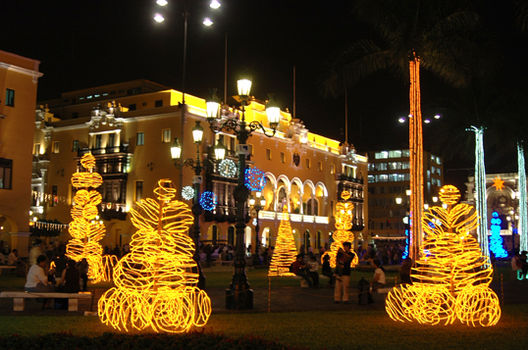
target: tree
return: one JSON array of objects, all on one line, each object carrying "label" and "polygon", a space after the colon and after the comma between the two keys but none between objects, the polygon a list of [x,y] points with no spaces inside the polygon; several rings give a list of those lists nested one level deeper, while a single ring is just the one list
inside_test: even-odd
[{"label": "tree", "polygon": [[347,86],[356,82],[377,71],[389,69],[403,76],[408,76],[410,83],[409,141],[410,157],[410,218],[411,222],[410,245],[410,257],[416,259],[419,255],[419,249],[422,240],[423,186],[423,145],[420,78],[420,66],[431,71],[454,86],[465,86],[469,80],[468,72],[462,68],[459,60],[468,45],[467,36],[468,28],[474,28],[478,21],[476,13],[466,10],[460,2],[446,1],[428,1],[423,3],[419,0],[394,1],[372,0],[358,0],[353,13],[373,28],[380,38],[381,45],[372,40],[362,40],[353,44],[337,59],[332,73],[325,82],[326,91],[336,94],[336,86]]},{"label": "tree", "polygon": [[388,293],[386,300],[386,311],[393,320],[435,325],[441,323],[445,325],[453,323],[456,319],[467,325],[493,326],[499,321],[501,314],[498,296],[488,287],[492,280],[493,271],[489,258],[483,255],[477,241],[469,233],[478,226],[477,214],[472,206],[465,204],[457,204],[460,198],[460,193],[456,187],[449,185],[440,188],[439,198],[443,206],[435,206],[428,210],[423,218],[426,237],[421,248],[425,253],[417,261],[416,266],[411,274],[412,284],[400,285]]},{"label": "tree", "polygon": [[72,237],[69,241],[66,247],[66,256],[76,261],[81,261],[83,258],[87,260],[89,268],[88,272],[88,276],[93,282],[106,281],[111,280],[112,267],[117,259],[115,256],[102,256],[103,249],[99,241],[104,238],[106,232],[104,224],[98,220],[98,211],[97,206],[101,203],[102,199],[101,194],[96,190],[103,182],[101,175],[94,171],[95,165],[95,158],[91,153],[87,153],[80,159],[81,165],[87,170],[74,173],[71,178],[72,186],[77,189],[74,198],[74,204],[71,210],[72,221],[69,226],[69,232]]},{"label": "tree", "polygon": [[289,267],[296,259],[297,252],[287,209],[287,206],[284,206],[276,242],[269,268],[268,276],[294,276],[294,273],[290,272]]},{"label": "tree", "polygon": [[147,198],[136,203],[137,209],[131,209],[132,224],[138,229],[131,238],[130,253],[121,258],[115,267],[114,276],[115,287],[108,290],[102,295],[98,303],[98,313],[101,321],[119,330],[129,331],[131,326],[139,331],[149,328],[157,332],[181,333],[189,331],[192,326],[202,327],[206,324],[211,312],[211,304],[209,296],[197,287],[198,280],[197,263],[192,259],[195,249],[194,242],[186,233],[193,222],[193,216],[189,207],[185,203],[175,200],[176,192],[170,179],[161,179],[154,191],[158,199]]}]

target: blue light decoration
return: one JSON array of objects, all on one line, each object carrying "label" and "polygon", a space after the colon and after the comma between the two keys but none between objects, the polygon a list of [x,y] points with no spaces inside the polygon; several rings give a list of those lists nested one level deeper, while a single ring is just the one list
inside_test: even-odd
[{"label": "blue light decoration", "polygon": [[208,191],[204,191],[201,196],[199,203],[204,210],[206,210],[210,211],[215,209],[217,204],[217,200],[216,196],[214,192]]},{"label": "blue light decoration", "polygon": [[495,258],[504,258],[508,257],[508,254],[503,247],[503,239],[500,234],[502,220],[499,218],[499,214],[494,211],[492,214],[492,219],[490,220],[491,224],[491,232],[490,240],[489,244],[491,252],[494,254]]},{"label": "blue light decoration", "polygon": [[184,186],[182,189],[182,197],[186,200],[190,200],[194,198],[194,188],[191,186]]},{"label": "blue light decoration", "polygon": [[479,223],[477,230],[477,237],[483,255],[488,258],[490,256],[488,240],[487,223],[488,222],[487,215],[486,186],[486,175],[484,159],[484,155],[483,138],[484,128],[472,126],[469,130],[475,132],[475,179],[476,201],[476,207]]},{"label": "blue light decoration", "polygon": [[405,241],[405,249],[402,255],[402,260],[406,259],[409,255],[409,231],[407,228],[405,231],[406,238]]},{"label": "blue light decoration", "polygon": [[255,167],[251,168],[247,168],[245,171],[245,186],[252,191],[262,191],[265,185],[266,181],[265,176],[264,178],[265,173],[261,170]]},{"label": "blue light decoration", "polygon": [[524,149],[522,143],[517,143],[518,159],[518,181],[519,185],[518,189],[519,193],[519,221],[518,226],[520,245],[520,251],[528,251],[528,221],[527,194],[526,173],[525,168],[525,164]]}]

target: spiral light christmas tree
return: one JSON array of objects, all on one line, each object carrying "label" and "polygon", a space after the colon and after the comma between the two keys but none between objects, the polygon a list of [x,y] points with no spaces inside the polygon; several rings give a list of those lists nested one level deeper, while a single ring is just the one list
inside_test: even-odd
[{"label": "spiral light christmas tree", "polygon": [[478,241],[468,233],[478,227],[478,219],[474,208],[466,204],[457,204],[460,194],[456,187],[448,185],[441,188],[439,196],[441,201],[447,208],[436,206],[424,213],[423,225],[426,236],[420,251],[427,250],[429,254],[420,256],[411,275],[414,284],[396,286],[386,297],[386,311],[393,320],[415,322],[422,324],[451,324],[457,319],[467,325],[493,326],[500,320],[501,311],[497,295],[489,287],[493,272],[488,258],[482,254]]},{"label": "spiral light christmas tree", "polygon": [[211,300],[204,291],[196,287],[198,280],[197,265],[193,258],[195,247],[194,242],[186,233],[193,222],[192,212],[185,203],[175,200],[176,192],[170,179],[161,179],[154,191],[158,199],[147,198],[136,203],[137,209],[131,209],[132,223],[138,229],[134,234],[130,243],[131,251],[117,263],[114,273],[115,286],[104,293],[97,304],[100,321],[119,330],[129,331],[130,327],[140,330],[150,328],[157,332],[181,333],[189,331],[192,326],[203,327],[211,314]]},{"label": "spiral light christmas tree", "polygon": [[66,256],[76,261],[86,258],[89,266],[88,276],[93,282],[106,281],[111,280],[111,276],[113,263],[117,260],[115,256],[102,256],[103,249],[99,241],[105,236],[105,228],[101,221],[96,220],[98,213],[97,205],[101,203],[102,199],[101,194],[96,190],[103,182],[101,175],[93,171],[95,164],[95,157],[90,153],[86,153],[81,159],[81,165],[87,170],[74,173],[71,180],[73,187],[77,189],[74,199],[74,205],[71,211],[72,221],[69,226],[69,232],[72,237],[69,241],[66,248]]},{"label": "spiral light christmas tree", "polygon": [[284,206],[282,219],[280,225],[275,247],[269,269],[268,276],[294,276],[295,274],[289,271],[289,267],[296,259],[297,252],[287,209],[287,206]]},{"label": "spiral light christmas tree", "polygon": [[[343,201],[336,204],[335,223],[335,230],[332,237],[334,240],[330,246],[330,250],[325,252],[321,257],[321,263],[326,255],[330,256],[330,266],[335,269],[336,263],[336,258],[338,250],[343,247],[343,242],[349,242],[353,243],[354,239],[354,234],[351,232],[353,215],[352,211],[353,207],[353,203],[347,201],[351,195],[348,191],[344,191],[340,194]],[[351,252],[354,253],[354,257],[351,263],[351,267],[357,265],[358,261],[358,257],[352,249]]]}]

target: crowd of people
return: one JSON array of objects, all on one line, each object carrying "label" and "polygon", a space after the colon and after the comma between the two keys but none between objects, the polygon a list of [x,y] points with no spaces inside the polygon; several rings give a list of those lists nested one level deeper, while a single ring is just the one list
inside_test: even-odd
[{"label": "crowd of people", "polygon": [[[369,282],[362,277],[358,284],[360,303],[363,295],[368,302],[373,302],[372,296],[379,288],[384,288],[387,283],[384,266],[400,264],[399,283],[412,283],[411,278],[412,259],[408,258],[402,260],[403,249],[401,245],[389,243],[384,245],[369,244],[364,248],[360,246],[354,252],[351,242],[345,242],[336,254],[336,266],[332,268],[329,255],[324,254],[328,247],[322,247],[317,252],[310,248],[301,247],[300,252],[290,267],[290,271],[303,279],[308,287],[317,288],[321,283],[321,276],[326,276],[328,285],[334,289],[334,303],[349,303],[350,276],[353,268],[351,264],[356,257],[360,265],[372,267],[373,273]],[[1,249],[0,264],[16,266],[16,270],[21,271],[26,278],[25,290],[29,292],[45,292],[54,291],[75,293],[87,289],[88,273],[88,264],[85,259],[76,262],[66,257],[66,244],[45,244],[37,239],[29,252],[28,260],[19,258],[16,248],[5,254]],[[200,266],[207,267],[218,262],[231,262],[235,257],[235,249],[232,245],[224,244],[201,244],[199,250]],[[273,247],[261,247],[258,254],[253,254],[250,245],[245,251],[245,257],[248,265],[265,268],[269,266],[273,253]],[[514,255],[511,260],[511,266],[518,279],[526,279],[528,270],[527,252],[523,251]],[[112,254],[120,258],[129,252],[129,247],[126,245],[121,248],[104,248],[104,254]]]}]

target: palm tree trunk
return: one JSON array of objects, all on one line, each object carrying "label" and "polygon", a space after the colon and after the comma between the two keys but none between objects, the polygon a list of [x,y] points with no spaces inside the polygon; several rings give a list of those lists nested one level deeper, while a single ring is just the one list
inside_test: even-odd
[{"label": "palm tree trunk", "polygon": [[420,80],[419,71],[420,61],[414,52],[412,59],[409,63],[410,75],[410,94],[409,137],[410,165],[410,188],[411,192],[410,199],[410,241],[409,243],[410,247],[409,254],[414,262],[419,258],[423,235],[422,225],[423,205],[423,153],[422,130],[421,98],[420,93]]}]

